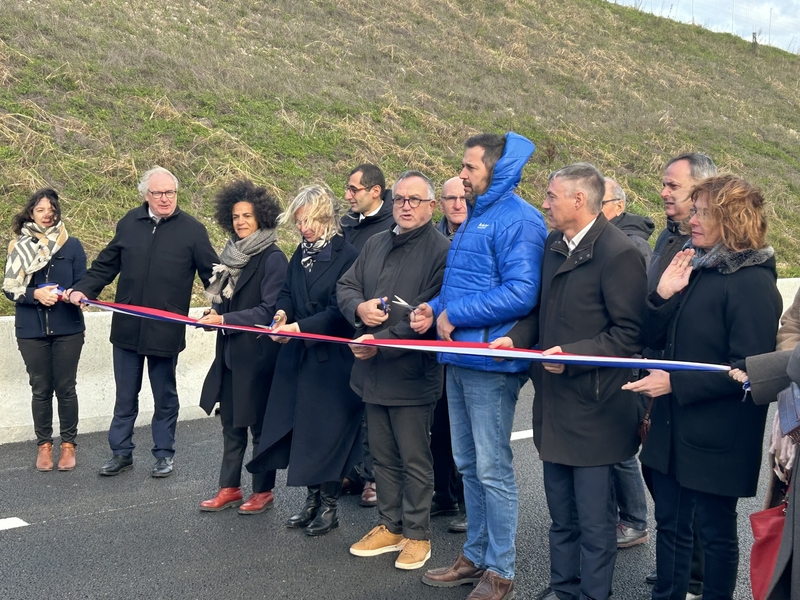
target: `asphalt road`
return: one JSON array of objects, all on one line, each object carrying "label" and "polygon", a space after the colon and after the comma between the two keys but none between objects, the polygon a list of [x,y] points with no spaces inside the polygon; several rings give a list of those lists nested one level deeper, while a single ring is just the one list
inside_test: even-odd
[{"label": "asphalt road", "polygon": [[[366,559],[351,556],[347,549],[374,525],[378,511],[360,507],[355,496],[344,497],[340,504],[340,527],[324,537],[310,538],[298,530],[285,529],[283,522],[302,504],[306,490],[285,487],[285,476],[279,474],[274,508],[260,515],[241,516],[231,509],[217,513],[200,513],[198,503],[215,492],[222,444],[220,423],[213,418],[178,423],[175,473],[170,479],[152,479],[149,425],[136,430],[135,468],[114,478],[98,477],[97,470],[110,456],[104,433],[80,435],[76,471],[40,473],[34,469],[35,443],[6,444],[0,448],[0,524],[15,516],[29,525],[0,531],[0,598],[7,600],[40,598],[191,599],[285,598],[290,599],[325,598],[364,600],[398,599],[448,600],[466,597],[469,587],[449,589],[430,588],[421,583],[422,570],[408,572],[394,569],[395,553]],[[521,508],[517,538],[517,598],[534,598],[548,582],[549,565],[547,543],[548,515],[542,487],[541,463],[530,438],[513,441]],[[636,600],[649,598],[650,590],[643,578],[654,566],[655,542],[618,552],[613,597]],[[432,522],[432,557],[427,567],[449,565],[456,557],[465,537],[445,530],[450,517],[437,517]],[[751,598],[747,581],[749,547],[752,542],[747,515],[759,508],[761,499],[746,499],[739,502],[741,561],[737,599]],[[533,391],[529,384],[522,390],[514,431],[529,430]]]}]

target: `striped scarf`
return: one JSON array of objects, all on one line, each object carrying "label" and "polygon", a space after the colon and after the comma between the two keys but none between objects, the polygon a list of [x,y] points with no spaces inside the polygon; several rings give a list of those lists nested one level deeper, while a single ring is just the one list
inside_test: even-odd
[{"label": "striped scarf", "polygon": [[69,236],[62,220],[46,229],[32,221],[24,224],[20,236],[10,242],[2,289],[11,295],[16,302],[24,295],[34,273],[46,267],[54,255],[66,242]]}]

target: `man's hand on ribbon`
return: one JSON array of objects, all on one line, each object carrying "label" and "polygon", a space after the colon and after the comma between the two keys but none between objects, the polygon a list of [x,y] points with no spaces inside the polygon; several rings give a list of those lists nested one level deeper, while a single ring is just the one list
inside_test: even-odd
[{"label": "man's hand on ribbon", "polygon": [[669,372],[657,369],[648,369],[649,375],[637,381],[630,382],[622,386],[622,389],[642,394],[649,397],[656,397],[665,395],[672,392]]},{"label": "man's hand on ribbon", "polygon": [[376,298],[363,302],[357,306],[356,311],[357,315],[366,326],[371,327],[375,327],[381,324],[388,319],[388,311],[383,308],[387,306],[388,296],[381,298]]},{"label": "man's hand on ribbon", "polygon": [[[352,344],[348,345],[356,358],[360,360],[366,360],[376,355],[378,351],[378,348],[374,346],[363,346]],[[365,334],[353,340],[355,342],[361,342],[368,340],[375,339],[372,334]]]},{"label": "man's hand on ribbon", "polygon": [[[565,369],[565,365],[561,363],[555,363],[543,362],[543,368],[549,372],[555,374],[559,374],[563,373]],[[543,351],[541,355],[546,356],[563,352],[561,346],[555,346]]]},{"label": "man's hand on ribbon", "polygon": [[412,330],[421,335],[427,332],[429,328],[433,325],[434,319],[433,311],[427,303],[422,303],[410,313],[409,319]]},{"label": "man's hand on ribbon", "polygon": [[450,322],[446,310],[442,311],[437,319],[437,333],[439,338],[445,341],[452,341],[451,335],[455,328]]},{"label": "man's hand on ribbon", "polygon": [[[213,309],[205,310],[203,316],[198,320],[198,324],[218,325],[224,324],[224,317],[220,315]],[[207,328],[206,331],[213,331],[213,328]]]},{"label": "man's hand on ribbon", "polygon": [[[513,341],[509,336],[504,336],[494,340],[489,343],[489,349],[495,349],[500,348],[513,349],[514,345]],[[494,358],[493,360],[497,362],[501,362],[507,359],[502,358]]]},{"label": "man's hand on ribbon", "polygon": [[[289,324],[275,325],[271,330],[272,334],[283,332],[296,333],[300,333],[301,331],[297,322]],[[291,338],[283,336],[270,335],[272,340],[278,343],[287,343]],[[285,313],[283,316],[285,320]]]}]

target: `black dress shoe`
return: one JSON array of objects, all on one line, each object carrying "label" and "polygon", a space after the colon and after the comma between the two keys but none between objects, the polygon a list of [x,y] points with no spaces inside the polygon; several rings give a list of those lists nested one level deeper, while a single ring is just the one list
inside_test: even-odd
[{"label": "black dress shoe", "polygon": [[434,499],[431,503],[430,517],[443,516],[456,516],[459,511],[458,503],[453,503],[449,504],[445,503],[440,503]]},{"label": "black dress shoe", "polygon": [[654,585],[657,581],[657,570],[653,568],[653,571],[648,574],[645,578],[645,582],[649,585]]},{"label": "black dress shoe", "polygon": [[99,475],[104,476],[115,476],[122,472],[133,468],[133,463],[132,456],[122,455],[114,455],[111,460],[110,460],[100,468]]},{"label": "black dress shoe", "polygon": [[159,478],[169,477],[173,472],[173,457],[158,457],[151,473],[152,477]]},{"label": "black dress shoe", "polygon": [[448,527],[448,531],[455,533],[465,533],[467,530],[467,518],[466,513],[462,512],[458,512],[460,513],[449,523]]}]

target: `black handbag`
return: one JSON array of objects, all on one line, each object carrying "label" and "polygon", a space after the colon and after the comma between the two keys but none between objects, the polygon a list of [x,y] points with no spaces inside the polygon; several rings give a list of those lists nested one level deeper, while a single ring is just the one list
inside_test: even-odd
[{"label": "black handbag", "polygon": [[790,437],[795,444],[800,444],[800,388],[794,381],[790,386],[783,390],[778,395],[778,411],[781,431],[782,435]]}]

